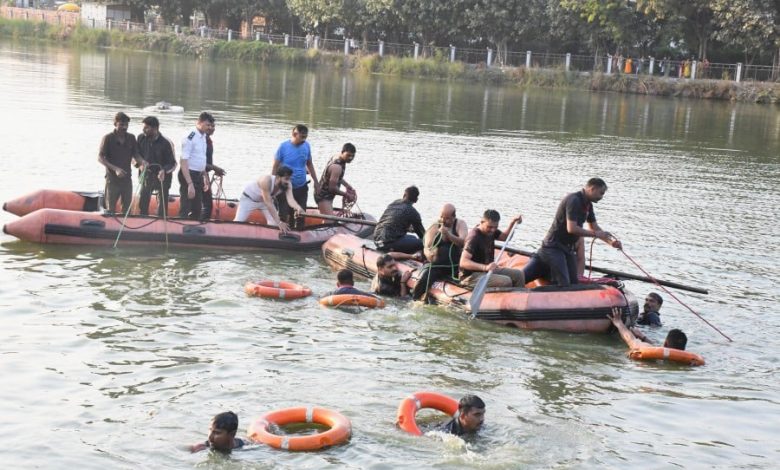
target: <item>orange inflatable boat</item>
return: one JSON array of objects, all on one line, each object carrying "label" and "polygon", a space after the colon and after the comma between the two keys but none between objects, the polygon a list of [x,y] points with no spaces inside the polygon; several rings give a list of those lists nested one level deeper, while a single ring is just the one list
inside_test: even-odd
[{"label": "orange inflatable boat", "polygon": [[[604,333],[612,328],[611,322],[607,317],[613,307],[623,307],[625,312],[624,322],[632,326],[637,316],[639,308],[635,298],[618,280],[605,283],[577,284],[567,288],[552,286],[538,286],[534,282],[524,288],[502,289],[491,288],[486,291],[476,318],[523,329],[543,329],[585,333]],[[350,234],[340,234],[328,240],[322,247],[324,257],[327,263],[336,269],[346,268],[363,277],[370,278],[376,274],[376,261],[379,255],[372,242]],[[455,283],[439,281],[429,287],[429,298],[438,303],[468,314],[471,291],[461,287]],[[520,268],[529,259],[522,255],[505,253],[498,265],[506,267]],[[401,271],[415,270],[422,266],[418,262],[406,261],[398,264]],[[416,275],[409,280],[409,288],[414,286]]]},{"label": "orange inflatable boat", "polygon": [[[43,208],[57,209],[73,211],[97,212],[102,210],[103,192],[86,192],[59,190],[41,189],[4,203],[2,209],[18,216],[23,216]],[[214,199],[211,218],[215,220],[232,221],[235,217],[239,200],[218,198]],[[177,217],[179,212],[179,196],[172,193],[169,197],[167,212],[169,217]],[[247,221],[264,224],[266,220],[260,211],[253,211]],[[151,197],[148,213],[154,216],[157,212],[158,202],[156,197]],[[131,214],[139,215],[137,199],[134,199]],[[118,203],[115,209],[117,213],[121,212],[121,207]]]},{"label": "orange inflatable boat", "polygon": [[[96,212],[89,212],[44,208],[35,211],[5,225],[2,231],[25,241],[40,243],[65,244],[112,245],[122,229],[119,245],[165,245],[205,246],[244,249],[313,250],[318,248],[329,238],[340,233],[349,233],[370,237],[374,226],[358,223],[339,223],[320,224],[318,217],[307,218],[307,223],[314,221],[315,225],[307,225],[304,230],[289,232],[283,235],[277,228],[261,224],[217,221],[213,220],[205,223],[184,219],[165,219],[153,217],[129,216],[122,230],[123,217],[118,215],[106,215]],[[365,215],[367,221],[375,221],[371,216]]]}]

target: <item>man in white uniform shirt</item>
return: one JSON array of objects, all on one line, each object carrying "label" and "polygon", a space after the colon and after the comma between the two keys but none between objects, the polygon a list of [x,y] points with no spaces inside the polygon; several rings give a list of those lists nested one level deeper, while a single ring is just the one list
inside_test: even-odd
[{"label": "man in white uniform shirt", "polygon": [[178,174],[180,185],[180,206],[179,217],[199,220],[202,204],[204,190],[208,183],[205,171],[207,162],[207,136],[214,126],[214,119],[212,115],[206,112],[202,112],[199,117],[194,129],[186,135],[182,141],[182,151],[180,159],[180,170]]}]

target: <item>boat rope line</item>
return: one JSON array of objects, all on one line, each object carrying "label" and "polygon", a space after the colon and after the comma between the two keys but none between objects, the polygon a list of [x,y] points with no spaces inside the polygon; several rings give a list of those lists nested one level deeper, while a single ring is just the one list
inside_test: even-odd
[{"label": "boat rope line", "polygon": [[[124,215],[124,218],[122,222],[115,241],[112,248],[116,249],[118,244],[119,239],[125,226],[125,224],[133,205],[132,199],[138,198],[141,189],[143,185],[139,184],[135,192],[134,196],[131,200],[127,210]],[[144,181],[147,168],[145,165],[139,177],[139,181],[143,182]],[[114,207],[110,208],[113,213]],[[126,176],[130,179],[130,174]]]},{"label": "boat rope line", "polygon": [[592,238],[590,247],[588,263],[589,269],[589,270],[587,278],[589,282],[592,278],[593,270],[592,265],[593,267],[592,259],[593,261],[593,251],[596,239],[597,238]]},{"label": "boat rope line", "polygon": [[625,255],[630,261],[662,290],[669,295],[705,323],[716,331],[730,342],[734,341],[714,325],[708,321],[681,300],[669,290],[658,282],[658,281],[637,262],[621,248],[619,251]]},{"label": "boat rope line", "polygon": [[[220,200],[224,200],[226,207],[227,205],[227,197],[224,191],[223,186],[223,177],[215,174],[211,180],[209,186],[211,189],[211,184],[216,180],[217,184],[216,196],[212,199],[216,201],[216,215],[215,219],[219,219],[220,211]],[[211,218],[211,214],[208,214],[209,218]]]}]

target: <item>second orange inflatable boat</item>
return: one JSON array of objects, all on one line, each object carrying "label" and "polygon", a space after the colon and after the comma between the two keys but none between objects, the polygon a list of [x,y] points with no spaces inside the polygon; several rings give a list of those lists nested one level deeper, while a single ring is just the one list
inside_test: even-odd
[{"label": "second orange inflatable boat", "polygon": [[[542,329],[584,333],[601,333],[609,331],[612,326],[607,316],[614,307],[624,307],[624,323],[632,325],[637,317],[639,309],[634,295],[624,288],[620,280],[607,283],[577,284],[565,289],[554,286],[538,286],[532,283],[525,288],[505,289],[488,289],[484,296],[476,318],[523,329]],[[379,255],[372,242],[349,234],[339,234],[330,239],[322,246],[323,254],[327,263],[336,269],[346,268],[361,276],[369,278],[376,274],[376,261]],[[432,284],[429,290],[429,297],[437,303],[468,313],[471,291],[454,283],[441,281]],[[526,256],[505,253],[498,265],[506,267],[520,268],[529,260]],[[421,264],[411,261],[398,264],[402,272],[419,268]],[[411,289],[415,283],[414,274],[408,283]]]}]

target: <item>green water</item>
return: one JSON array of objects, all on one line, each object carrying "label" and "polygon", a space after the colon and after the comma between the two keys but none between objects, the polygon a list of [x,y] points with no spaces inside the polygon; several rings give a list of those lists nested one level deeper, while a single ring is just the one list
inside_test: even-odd
[{"label": "green water", "polygon": [[[525,216],[514,245],[531,250],[539,245],[560,198],[594,175],[605,179],[611,189],[595,209],[601,226],[619,235],[629,253],[655,276],[710,289],[708,297],[677,292],[678,297],[734,338],[730,344],[666,294],[661,314],[666,327],[648,334],[660,342],[668,328],[679,327],[689,334],[689,349],[704,356],[708,365],[697,369],[629,361],[618,337],[520,331],[468,320],[449,310],[393,302],[384,310],[355,315],[321,308],[314,297],[286,303],[247,298],[241,288],[248,279],[284,279],[310,286],[317,295],[330,290],[336,281],[318,253],[247,253],[197,249],[56,247],[29,244],[1,237],[0,308],[4,324],[0,353],[0,427],[7,439],[0,460],[10,467],[159,468],[615,468],[629,463],[648,468],[771,468],[778,453],[777,389],[779,240],[780,114],[776,107],[609,94],[486,87],[481,85],[342,74],[337,71],[247,65],[113,51],[82,51],[0,42],[0,126],[3,130],[5,169],[0,199],[7,200],[38,188],[101,189],[103,172],[97,162],[98,143],[120,109],[132,115],[131,131],[139,133],[142,108],[163,99],[185,107],[185,114],[160,116],[162,134],[181,140],[201,110],[214,111],[217,121],[215,161],[228,171],[224,191],[235,198],[248,181],[270,171],[273,152],[296,122],[308,124],[317,170],[348,140],[358,147],[357,159],[347,168],[347,180],[358,189],[360,208],[376,216],[411,183],[422,189],[418,206],[426,225],[434,221],[443,202],[452,202],[471,226],[487,207]],[[307,403],[340,411],[352,420],[354,434],[350,444],[318,453],[292,454],[261,447],[234,453],[230,459],[186,452],[185,446],[205,438],[211,415],[228,408],[240,414],[240,434],[262,412]],[[487,427],[475,441],[404,435],[393,427],[397,405],[409,394],[423,388],[457,396],[475,392],[488,403]],[[593,264],[638,272],[618,251],[596,244]],[[639,297],[652,289],[647,283],[628,283]],[[0,223],[15,219],[2,212]]]}]

